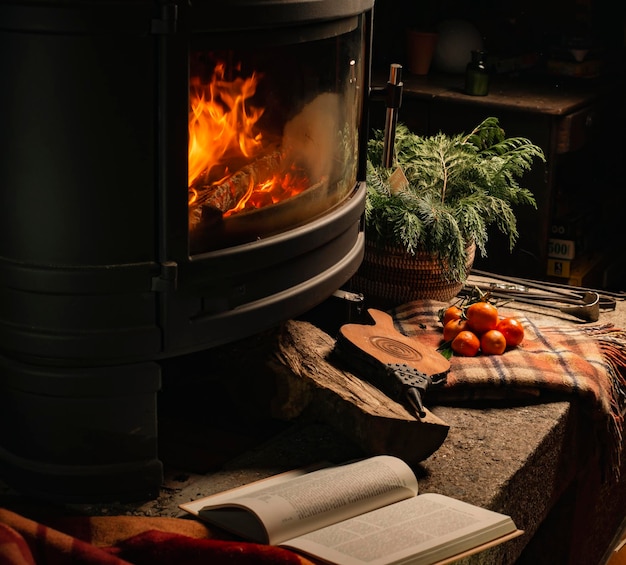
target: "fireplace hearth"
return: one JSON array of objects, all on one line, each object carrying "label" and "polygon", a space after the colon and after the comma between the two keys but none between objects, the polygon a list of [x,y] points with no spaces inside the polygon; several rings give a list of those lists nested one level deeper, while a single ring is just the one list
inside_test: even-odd
[{"label": "fireplace hearth", "polygon": [[6,86],[0,94],[3,129],[0,210],[0,475],[22,491],[67,500],[155,497],[162,481],[162,464],[157,454],[157,398],[161,385],[161,363],[253,335],[305,312],[324,301],[355,273],[362,259],[366,128],[373,0],[289,0],[101,1],[76,0],[36,2],[0,0],[0,44],[6,54],[0,68]]}]

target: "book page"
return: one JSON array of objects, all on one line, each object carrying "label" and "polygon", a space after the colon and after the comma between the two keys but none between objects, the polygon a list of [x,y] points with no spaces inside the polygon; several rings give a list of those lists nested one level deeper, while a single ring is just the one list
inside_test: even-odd
[{"label": "book page", "polygon": [[[239,496],[250,496],[260,490],[280,484],[328,466],[325,462],[320,464],[292,470],[262,479],[255,482],[179,505],[181,509],[215,524],[226,530],[252,540],[266,542],[268,535],[264,526],[255,514],[236,506],[231,508],[223,506]],[[207,506],[221,508],[213,520],[211,514],[206,510]],[[205,508],[204,517],[199,514]]]},{"label": "book page", "polygon": [[209,504],[214,505],[230,501],[234,498],[240,496],[248,496],[259,490],[288,481],[308,473],[330,466],[330,464],[324,463],[291,470],[256,481],[202,498],[179,505],[180,508],[185,511],[197,516],[200,510]]},{"label": "book page", "polygon": [[288,541],[280,545],[318,557],[330,563],[341,565],[388,565],[393,564],[430,565],[492,540],[517,531],[514,523],[509,517],[441,495],[428,493],[402,501],[397,503],[318,530]]},{"label": "book page", "polygon": [[[418,491],[417,481],[413,472],[402,460],[389,456],[377,456],[354,462],[322,469],[301,475],[290,480],[255,483],[249,488],[245,487],[194,502],[194,510],[200,518],[223,527],[256,542],[275,544],[298,535],[409,497],[414,497]],[[182,510],[188,510],[189,505],[181,505]]]}]

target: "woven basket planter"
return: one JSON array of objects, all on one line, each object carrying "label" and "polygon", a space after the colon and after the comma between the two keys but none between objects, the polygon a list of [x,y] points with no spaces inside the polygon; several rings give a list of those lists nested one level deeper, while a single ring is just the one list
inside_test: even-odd
[{"label": "woven basket planter", "polygon": [[[370,242],[366,239],[363,263],[350,282],[350,289],[363,294],[366,300],[372,304],[390,307],[418,299],[431,299],[441,301],[448,301],[455,297],[463,287],[463,281],[450,281],[445,278],[445,266],[428,252],[418,252],[414,255],[406,252],[403,248],[390,245],[381,246]],[[475,255],[475,243],[467,246],[467,259],[466,266],[468,274],[473,264]]]}]

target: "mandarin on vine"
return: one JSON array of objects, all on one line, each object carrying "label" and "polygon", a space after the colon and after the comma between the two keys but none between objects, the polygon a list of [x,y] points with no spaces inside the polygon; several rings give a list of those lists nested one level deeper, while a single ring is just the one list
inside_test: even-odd
[{"label": "mandarin on vine", "polygon": [[515,318],[509,317],[501,319],[496,327],[496,329],[502,333],[506,339],[507,347],[515,347],[522,343],[525,334],[523,324]]},{"label": "mandarin on vine", "polygon": [[461,308],[457,306],[451,306],[446,308],[443,314],[441,322],[444,328],[448,322],[452,320],[457,320],[462,318],[463,312]]},{"label": "mandarin on vine", "polygon": [[480,339],[480,347],[483,354],[490,355],[501,355],[506,349],[507,345],[505,337],[501,332],[496,329],[492,329],[483,334]]},{"label": "mandarin on vine", "polygon": [[460,332],[468,329],[467,321],[463,319],[459,318],[460,319],[453,319],[446,323],[443,329],[443,337],[444,341],[448,342],[453,340]]},{"label": "mandarin on vine", "polygon": [[457,334],[457,336],[452,340],[451,347],[454,352],[455,353],[462,356],[471,357],[475,356],[478,352],[480,347],[480,340],[474,333],[468,330],[463,330]]},{"label": "mandarin on vine", "polygon": [[485,301],[479,301],[481,302],[476,302],[467,307],[465,314],[470,329],[478,334],[482,334],[490,330],[495,329],[499,321],[499,317],[497,307],[490,303]]}]

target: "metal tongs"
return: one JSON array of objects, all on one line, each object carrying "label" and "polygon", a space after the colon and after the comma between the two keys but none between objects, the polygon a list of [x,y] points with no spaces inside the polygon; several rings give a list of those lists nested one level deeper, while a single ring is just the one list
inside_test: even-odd
[{"label": "metal tongs", "polygon": [[477,288],[482,291],[488,291],[493,297],[506,299],[547,308],[552,308],[586,321],[593,322],[598,321],[601,310],[615,310],[617,298],[626,299],[626,293],[614,293],[565,285],[543,283],[529,279],[505,276],[483,271],[472,269],[471,274],[503,282],[470,282],[471,276],[461,292],[467,293],[473,288]]}]

